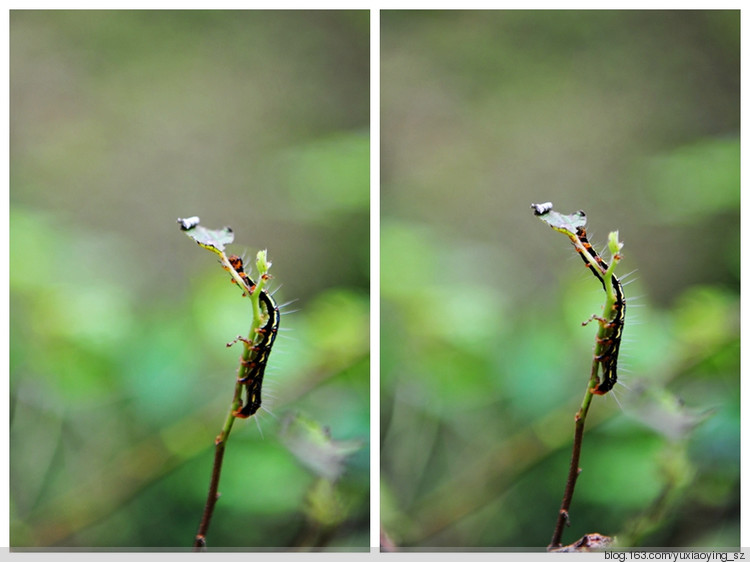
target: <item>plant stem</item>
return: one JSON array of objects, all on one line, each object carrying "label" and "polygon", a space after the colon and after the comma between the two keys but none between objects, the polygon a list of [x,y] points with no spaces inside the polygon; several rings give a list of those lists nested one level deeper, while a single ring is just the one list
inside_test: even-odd
[{"label": "plant stem", "polygon": [[[619,242],[617,231],[609,233],[608,247],[612,256],[611,264],[607,264],[595,251],[586,238],[586,219],[583,211],[568,215],[563,215],[552,210],[552,203],[532,204],[534,214],[553,229],[566,235],[571,241],[587,266],[601,282],[605,291],[604,317],[594,315],[584,325],[595,319],[599,324],[589,382],[580,408],[575,417],[575,426],[573,446],[569,471],[562,503],[548,551],[562,546],[561,540],[564,526],[569,523],[569,511],[578,476],[582,470],[579,466],[585,422],[594,393],[603,394],[610,390],[616,381],[616,362],[624,319],[625,303],[620,283],[613,275],[614,270],[621,257],[619,253],[623,245]],[[603,364],[603,375],[605,379],[601,387],[598,375],[599,364]]]},{"label": "plant stem", "polygon": [[[239,340],[243,342],[244,347],[232,403],[221,432],[215,439],[215,454],[208,494],[202,517],[193,545],[195,551],[205,550],[206,536],[219,495],[218,489],[225,449],[236,416],[247,417],[253,414],[245,414],[242,410],[242,401],[243,381],[247,382],[250,376],[253,363],[251,356],[259,351],[257,346],[260,330],[262,312],[260,308],[260,296],[264,289],[264,284],[270,277],[268,271],[272,264],[267,260],[267,250],[258,251],[256,258],[256,266],[259,276],[256,284],[243,274],[240,258],[226,257],[225,245],[233,242],[234,236],[231,229],[227,227],[220,230],[211,230],[200,227],[198,216],[187,219],[177,219],[181,229],[200,246],[218,255],[223,268],[230,273],[234,283],[240,287],[244,296],[249,297],[252,313],[252,321],[250,331],[247,338],[238,337],[226,347]],[[267,313],[270,321],[272,311],[268,309]],[[260,382],[256,391],[260,393]],[[238,262],[238,269],[232,264]],[[276,328],[274,324],[274,336]]]},{"label": "plant stem", "polygon": [[235,418],[233,413],[239,406],[241,399],[241,395],[242,385],[238,383],[235,388],[235,394],[232,406],[228,414],[221,432],[216,438],[215,443],[215,453],[213,466],[207,499],[200,525],[194,541],[194,552],[202,551],[206,545],[206,537],[215,506],[219,497],[218,488],[226,443],[229,437]]},{"label": "plant stem", "polygon": [[592,391],[598,383],[597,371],[600,364],[595,359],[592,363],[590,380],[580,408],[575,417],[575,426],[574,439],[569,472],[562,502],[552,538],[547,550],[562,547],[561,540],[564,526],[569,523],[569,511],[578,475],[582,472],[579,464],[586,418],[590,407],[593,396]]},{"label": "plant stem", "polygon": [[219,497],[218,488],[225,449],[237,412],[242,407],[242,396],[243,384],[238,381],[247,377],[251,356],[255,351],[254,345],[258,336],[258,330],[261,324],[261,312],[259,302],[259,297],[266,280],[266,274],[271,264],[266,259],[265,251],[259,252],[256,260],[259,276],[257,283],[252,291],[232,265],[223,250],[207,247],[212,251],[218,254],[223,267],[228,271],[250,301],[252,310],[252,321],[250,331],[246,339],[241,338],[243,343],[243,351],[239,375],[235,387],[233,401],[221,432],[215,439],[215,454],[208,494],[200,525],[193,544],[194,551],[203,551],[206,546],[206,536],[215,507]]},{"label": "plant stem", "polygon": [[[593,392],[599,383],[598,372],[600,363],[598,358],[603,355],[605,346],[610,336],[608,322],[613,317],[616,298],[614,292],[612,279],[614,270],[619,258],[614,258],[612,263],[603,274],[603,283],[606,295],[606,301],[604,307],[607,318],[599,321],[594,354],[589,382],[580,408],[575,417],[575,426],[573,446],[570,466],[562,503],[548,551],[562,546],[561,540],[564,526],[569,523],[569,511],[578,475],[582,472],[579,464],[581,452],[585,422],[593,396]],[[620,247],[615,234],[610,234],[610,249],[614,257]],[[592,267],[599,267],[587,251],[582,247],[583,254]],[[580,240],[575,237],[571,237],[575,244],[580,244]]]}]

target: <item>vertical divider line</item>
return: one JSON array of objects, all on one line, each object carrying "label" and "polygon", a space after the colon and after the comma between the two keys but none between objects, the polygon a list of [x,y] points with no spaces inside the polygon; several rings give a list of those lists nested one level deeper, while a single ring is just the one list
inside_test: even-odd
[{"label": "vertical divider line", "polygon": [[371,552],[379,552],[380,540],[380,368],[380,9],[370,9],[370,210],[370,540]]}]

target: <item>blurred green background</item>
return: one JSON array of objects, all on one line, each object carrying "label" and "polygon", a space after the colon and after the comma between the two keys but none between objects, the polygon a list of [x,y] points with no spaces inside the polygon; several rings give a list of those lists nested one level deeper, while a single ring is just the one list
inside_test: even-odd
[{"label": "blurred green background", "polygon": [[582,265],[566,238],[533,217],[529,204],[552,201],[559,212],[587,211],[590,241],[601,251],[611,230],[617,230],[624,245],[619,274],[631,272],[625,291],[629,306],[620,361],[620,382],[612,393],[595,399],[587,423],[577,487],[564,540],[566,545],[591,532],[617,536],[622,546],[739,547],[739,193],[739,11],[517,11],[399,12],[381,12],[382,169],[381,276],[382,520],[387,537],[398,547],[546,547],[552,535],[569,466],[574,418],[586,388],[596,327],[580,325],[605,302],[600,285]]},{"label": "blurred green background", "polygon": [[10,19],[11,182],[10,325],[10,515],[11,547],[190,547],[203,510],[213,459],[213,443],[231,403],[240,350],[224,344],[250,328],[251,309],[215,258],[180,232],[175,219],[198,214],[209,229],[231,224],[235,233],[234,251],[253,263],[257,250],[268,248],[278,303],[293,301],[284,314],[263,387],[264,410],[254,419],[236,422],[226,453],[219,500],[208,536],[208,547],[316,547],[367,548],[369,543],[369,15],[367,11],[192,12],[11,11]]}]

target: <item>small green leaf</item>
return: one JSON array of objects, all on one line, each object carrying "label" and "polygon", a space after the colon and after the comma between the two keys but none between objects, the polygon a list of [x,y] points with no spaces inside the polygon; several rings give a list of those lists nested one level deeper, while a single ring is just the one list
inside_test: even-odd
[{"label": "small green leaf", "polygon": [[178,218],[177,221],[180,225],[180,229],[193,239],[201,246],[219,255],[223,254],[226,244],[231,244],[234,240],[234,235],[231,227],[225,227],[219,230],[214,230],[208,229],[199,225],[199,217],[196,216],[187,218]]},{"label": "small green leaf", "polygon": [[532,204],[530,208],[534,209],[534,214],[551,227],[556,230],[562,232],[571,236],[575,236],[578,228],[583,228],[586,224],[586,216],[583,211],[579,211],[573,214],[565,215],[552,210],[553,204],[549,202],[540,204]]},{"label": "small green leaf", "polygon": [[[619,236],[619,231],[614,231],[609,233],[608,243],[608,247],[612,256],[614,256],[619,253],[623,246],[623,243],[619,242],[618,234]],[[615,265],[614,263],[611,265]]]},{"label": "small green leaf", "polygon": [[258,271],[259,275],[263,275],[267,273],[273,263],[267,260],[267,250],[262,250],[257,252],[256,259],[256,267]]}]

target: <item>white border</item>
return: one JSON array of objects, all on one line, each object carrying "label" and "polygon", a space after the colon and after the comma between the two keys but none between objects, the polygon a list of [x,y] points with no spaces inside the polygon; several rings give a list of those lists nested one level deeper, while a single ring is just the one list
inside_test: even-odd
[{"label": "white border", "polygon": [[[746,62],[749,54],[742,32],[748,22],[742,10],[740,14],[741,82],[740,140],[741,144],[741,187],[740,210],[741,214],[740,235],[741,250],[740,265],[741,272],[740,307],[741,330],[748,318],[748,285],[745,281],[748,272],[747,263],[747,246],[748,236],[747,219],[742,219],[748,210],[747,199],[742,197],[743,175],[746,151],[744,142],[746,130],[743,107],[747,107],[745,102],[747,97],[746,89],[742,85],[742,77],[747,76],[748,66]],[[740,545],[744,548],[750,547],[750,521],[744,512],[750,502],[750,493],[748,486],[750,475],[750,467],[748,467],[748,458],[742,453],[748,450],[750,425],[745,410],[742,406],[750,399],[750,386],[742,380],[746,377],[742,358],[746,347],[741,337],[740,344],[741,348],[740,363],[740,398],[741,410],[740,455],[741,459],[740,466]]]},{"label": "white border", "polygon": [[370,209],[370,312],[370,402],[371,406],[370,415],[370,522],[371,530],[370,547],[375,551],[379,550],[380,540],[380,398],[380,218],[380,46],[380,10],[370,10]]}]

